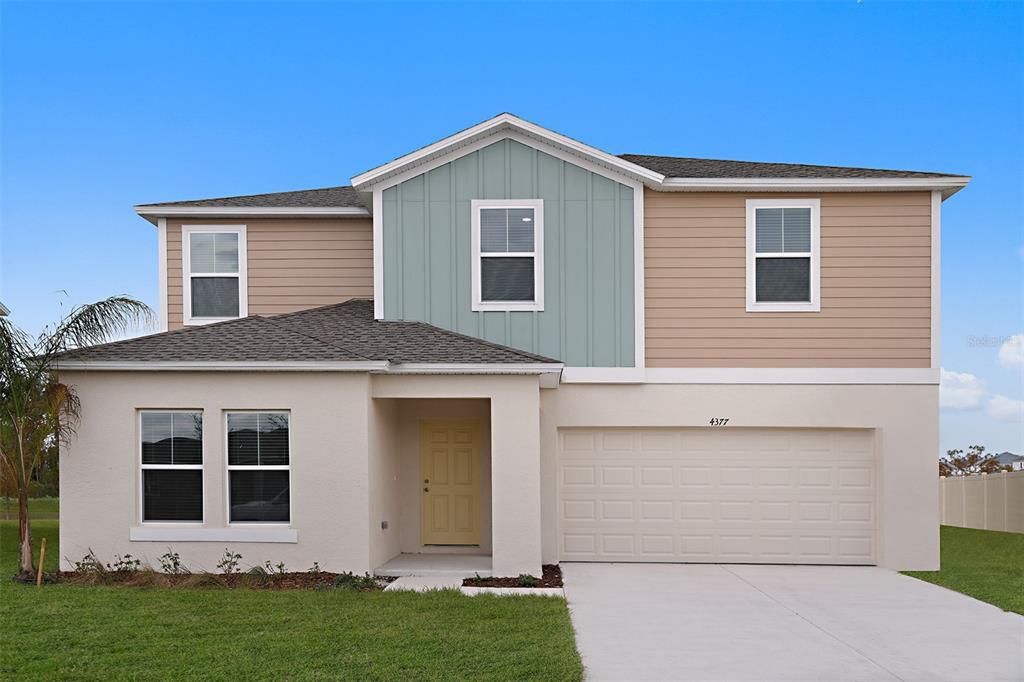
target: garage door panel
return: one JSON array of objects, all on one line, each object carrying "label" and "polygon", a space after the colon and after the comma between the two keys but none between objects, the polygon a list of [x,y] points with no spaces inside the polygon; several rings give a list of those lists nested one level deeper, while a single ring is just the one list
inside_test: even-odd
[{"label": "garage door panel", "polygon": [[594,560],[594,554],[600,554],[600,560],[625,562],[668,561],[696,562],[864,564],[873,562],[873,540],[860,534],[850,535],[830,533],[798,533],[734,531],[719,528],[712,532],[648,533],[629,533],[595,529],[588,532],[574,532],[563,535],[562,560]]},{"label": "garage door panel", "polygon": [[875,477],[870,431],[721,429],[561,430],[558,472],[562,560],[824,563],[873,563],[875,547]]}]

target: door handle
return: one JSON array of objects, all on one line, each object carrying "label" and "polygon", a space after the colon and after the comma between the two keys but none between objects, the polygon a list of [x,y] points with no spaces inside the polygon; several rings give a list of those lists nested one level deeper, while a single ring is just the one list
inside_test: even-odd
[{"label": "door handle", "polygon": [[428,487],[424,487],[423,490],[425,492],[429,492],[429,488]]}]

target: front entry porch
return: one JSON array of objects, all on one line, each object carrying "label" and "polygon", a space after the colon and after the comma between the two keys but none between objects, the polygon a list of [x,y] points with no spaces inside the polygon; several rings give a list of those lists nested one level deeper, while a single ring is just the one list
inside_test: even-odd
[{"label": "front entry porch", "polygon": [[461,376],[414,376],[406,377],[375,377],[371,416],[369,476],[370,528],[370,567],[378,576],[435,576],[462,577],[531,574],[540,575],[540,517],[539,386],[536,376],[467,377]]},{"label": "front entry porch", "polygon": [[492,556],[476,554],[402,553],[375,569],[375,575],[390,577],[421,576],[451,576],[462,578],[492,576]]}]

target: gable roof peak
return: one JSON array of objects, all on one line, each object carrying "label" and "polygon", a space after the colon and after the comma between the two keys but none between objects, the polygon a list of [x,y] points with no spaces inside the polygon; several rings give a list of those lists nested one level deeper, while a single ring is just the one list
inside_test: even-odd
[{"label": "gable roof peak", "polygon": [[665,179],[662,174],[524,119],[509,112],[503,112],[495,116],[356,176],[351,179],[352,186],[358,191],[365,192],[382,185],[390,186],[399,182],[410,172],[423,172],[423,167],[446,157],[464,155],[505,136],[514,136],[531,145],[539,144],[561,157],[589,163],[616,177],[623,177],[635,183],[659,184]]}]

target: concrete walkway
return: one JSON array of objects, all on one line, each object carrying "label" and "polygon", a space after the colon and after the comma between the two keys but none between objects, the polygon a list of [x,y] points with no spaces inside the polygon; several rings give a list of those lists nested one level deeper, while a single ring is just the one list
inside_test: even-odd
[{"label": "concrete walkway", "polygon": [[566,592],[588,680],[858,680],[1024,681],[1024,618],[943,588],[875,567],[853,567],[562,563]]}]

